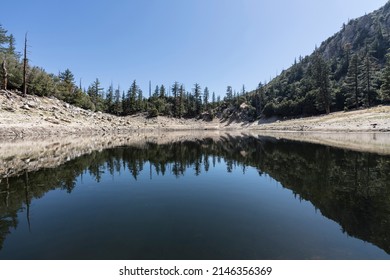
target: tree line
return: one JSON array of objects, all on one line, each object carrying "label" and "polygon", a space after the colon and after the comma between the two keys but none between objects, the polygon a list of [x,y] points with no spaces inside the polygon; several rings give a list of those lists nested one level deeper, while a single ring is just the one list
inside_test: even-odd
[{"label": "tree line", "polygon": [[[175,81],[171,86],[157,85],[152,94],[151,83],[149,90],[149,98],[145,97],[142,90],[135,79],[127,90],[122,90],[120,86],[109,85],[106,91],[97,77],[86,89],[82,87],[81,83],[77,85],[73,74],[70,69],[66,69],[57,75],[48,73],[42,68],[28,65],[26,86],[28,94],[40,96],[53,96],[76,106],[89,110],[106,112],[111,114],[123,116],[139,113],[147,113],[151,117],[162,115],[177,117],[199,117],[204,113],[208,113],[212,116],[212,109],[216,108],[220,102],[220,97],[216,96],[215,92],[210,93],[208,87],[203,88],[196,82],[191,90],[186,90],[185,85]],[[1,63],[0,76],[2,77],[1,88],[5,89],[22,91],[23,85],[23,61],[19,52],[16,51],[15,44],[15,39],[12,34],[8,35],[6,30],[0,24],[0,43]]]},{"label": "tree line", "polygon": [[[214,92],[211,93],[207,87],[202,88],[197,82],[189,89],[179,82],[175,82],[171,85],[156,85],[154,90],[149,82],[149,94],[147,98],[135,79],[127,90],[112,84],[105,90],[97,78],[86,89],[76,83],[73,73],[68,68],[57,75],[48,73],[40,67],[28,66],[26,93],[41,96],[54,96],[64,101],[89,110],[106,112],[114,115],[123,116],[139,113],[144,113],[151,117],[162,115],[180,118],[201,118],[210,120],[217,116],[221,118],[230,118],[234,115],[251,122],[259,118],[275,116],[282,117],[310,116],[338,111],[365,108],[382,104],[390,104],[390,31],[386,24],[386,15],[390,14],[390,2],[379,11],[343,25],[342,30],[321,44],[311,55],[295,60],[292,66],[270,81],[258,84],[256,90],[246,91],[244,84],[240,91],[234,90],[228,85],[223,99]],[[15,38],[0,25],[0,47],[2,66],[0,70],[2,88],[22,90],[23,82],[23,65],[25,61],[15,49]],[[347,32],[355,35],[346,40]],[[370,24],[362,25],[367,20]]]}]

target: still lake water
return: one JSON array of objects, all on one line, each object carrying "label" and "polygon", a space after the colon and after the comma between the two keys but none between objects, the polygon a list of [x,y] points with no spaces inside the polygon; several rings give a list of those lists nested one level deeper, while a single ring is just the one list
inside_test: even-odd
[{"label": "still lake water", "polygon": [[318,145],[265,138],[241,137],[178,142],[164,145],[151,144],[114,148],[82,156],[55,168],[41,170],[2,180],[0,184],[0,259],[390,259],[390,157],[339,149]]}]

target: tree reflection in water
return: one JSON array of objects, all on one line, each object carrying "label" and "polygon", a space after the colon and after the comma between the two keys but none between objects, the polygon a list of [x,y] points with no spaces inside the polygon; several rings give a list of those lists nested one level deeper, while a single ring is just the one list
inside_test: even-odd
[{"label": "tree reflection in water", "polygon": [[235,168],[241,168],[244,173],[247,167],[255,167],[261,176],[264,172],[292,191],[300,199],[308,200],[325,216],[337,222],[346,234],[373,243],[390,254],[390,182],[390,157],[333,148],[326,146],[273,139],[264,137],[223,137],[217,141],[210,139],[191,141],[185,141],[161,145],[146,143],[142,146],[127,146],[98,151],[80,157],[55,168],[48,168],[14,177],[4,178],[0,183],[0,249],[10,230],[18,225],[18,212],[24,212],[30,227],[30,204],[32,200],[42,197],[50,190],[61,189],[71,193],[76,186],[77,178],[88,172],[98,183],[101,179],[103,172],[108,172],[112,175],[128,170],[136,181],[142,172],[148,172],[151,180],[154,174],[179,177],[185,176],[186,172],[193,172],[197,176],[212,169],[224,158],[229,173]]}]

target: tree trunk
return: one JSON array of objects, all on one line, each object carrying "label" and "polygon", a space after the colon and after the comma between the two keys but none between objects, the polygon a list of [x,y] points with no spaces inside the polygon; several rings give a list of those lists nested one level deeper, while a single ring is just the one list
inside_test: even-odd
[{"label": "tree trunk", "polygon": [[26,96],[27,92],[27,82],[26,84],[27,78],[27,34],[26,32],[25,39],[24,51],[23,68],[23,96]]},{"label": "tree trunk", "polygon": [[7,90],[8,76],[8,74],[6,66],[6,59],[4,56],[4,60],[2,64],[3,78],[2,88],[5,90]]}]

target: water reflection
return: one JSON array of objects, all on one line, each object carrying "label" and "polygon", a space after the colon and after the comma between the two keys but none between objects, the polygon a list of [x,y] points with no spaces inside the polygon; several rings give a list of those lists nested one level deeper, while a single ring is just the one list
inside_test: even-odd
[{"label": "water reflection", "polygon": [[[210,138],[193,141],[184,141],[161,145],[147,142],[143,145],[112,148],[82,156],[58,167],[25,173],[17,177],[3,178],[0,184],[0,258],[124,258],[163,259],[190,258],[244,259],[257,258],[273,259],[314,258],[388,258],[390,251],[390,183],[390,157],[315,145],[263,137],[221,137],[218,141]],[[278,182],[286,189],[290,189],[295,197],[302,201],[308,201],[324,216],[336,222],[341,226],[340,235],[334,243],[345,243],[346,234],[374,244],[386,252],[354,244],[350,253],[342,253],[344,244],[328,252],[327,243],[314,233],[316,222],[305,221],[301,229],[296,228],[302,222],[299,217],[292,216],[293,202],[286,198],[286,194],[275,190]],[[39,233],[48,235],[46,240],[57,239],[71,247],[70,251],[57,256],[54,252],[37,254],[37,247],[46,247],[43,243],[30,247],[31,253],[14,253],[22,249],[17,244],[34,234],[34,220]],[[45,219],[32,219],[31,203],[47,196],[46,206],[35,205],[35,213],[42,212]],[[312,248],[304,243],[311,237],[319,248]],[[118,236],[117,243],[114,237],[108,241],[104,238],[105,234]],[[70,194],[71,198],[59,196],[60,191]],[[51,211],[61,213],[60,217],[49,216]],[[92,244],[103,246],[100,250],[91,249]],[[294,210],[303,219],[307,214]],[[100,232],[87,236],[96,228]],[[59,218],[64,224],[57,224]],[[59,227],[64,231],[59,234]]]}]

